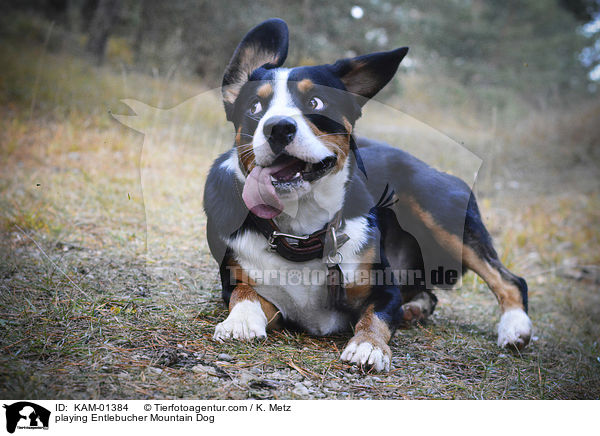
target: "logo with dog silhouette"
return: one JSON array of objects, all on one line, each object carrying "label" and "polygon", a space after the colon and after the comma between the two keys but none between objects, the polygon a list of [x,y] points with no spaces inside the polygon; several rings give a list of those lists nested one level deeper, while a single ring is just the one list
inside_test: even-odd
[{"label": "logo with dog silhouette", "polygon": [[45,408],[34,403],[22,401],[9,405],[2,405],[6,410],[6,428],[9,433],[14,433],[16,429],[48,429],[50,416],[51,412]]}]

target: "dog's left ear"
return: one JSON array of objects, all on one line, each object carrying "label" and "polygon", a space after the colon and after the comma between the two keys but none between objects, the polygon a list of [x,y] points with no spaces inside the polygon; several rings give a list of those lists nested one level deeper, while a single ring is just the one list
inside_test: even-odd
[{"label": "dog's left ear", "polygon": [[250,30],[237,47],[225,71],[222,83],[223,98],[228,119],[231,120],[232,108],[241,88],[248,80],[253,71],[261,67],[273,68],[281,66],[287,57],[289,38],[288,26],[282,19],[273,18],[263,22]]},{"label": "dog's left ear", "polygon": [[362,106],[367,100],[372,98],[390,81],[396,72],[400,63],[408,51],[408,47],[403,47],[392,51],[374,53],[353,58],[339,60],[334,64],[329,66],[332,72],[337,75],[349,92],[364,97],[364,99],[359,99],[359,104]]}]

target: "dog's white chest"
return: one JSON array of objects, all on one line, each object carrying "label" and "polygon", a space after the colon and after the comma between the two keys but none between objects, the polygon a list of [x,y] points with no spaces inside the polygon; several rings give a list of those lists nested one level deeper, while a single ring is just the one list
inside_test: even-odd
[{"label": "dog's white chest", "polygon": [[291,262],[268,250],[268,245],[264,236],[253,232],[247,232],[230,241],[230,245],[233,249],[236,260],[245,273],[257,284],[253,287],[258,294],[275,305],[282,314],[284,318],[298,324],[309,332],[314,334],[323,335],[346,329],[350,326],[348,316],[338,311],[326,309],[327,291],[325,281],[327,270],[326,264],[319,260],[304,262]]},{"label": "dog's white chest", "polygon": [[[270,251],[265,236],[254,232],[243,232],[228,241],[234,253],[235,259],[246,274],[256,283],[253,287],[258,294],[275,305],[285,318],[297,324],[312,334],[323,335],[349,329],[351,325],[349,314],[327,308],[327,288],[326,284],[327,266],[321,259],[305,262],[291,262]],[[366,239],[367,228],[365,218],[357,218],[358,221],[346,226],[345,230],[350,236],[352,243],[348,243],[341,249],[344,259],[343,269],[345,274],[351,273],[354,265],[358,265],[360,261],[356,253],[360,250]]]}]

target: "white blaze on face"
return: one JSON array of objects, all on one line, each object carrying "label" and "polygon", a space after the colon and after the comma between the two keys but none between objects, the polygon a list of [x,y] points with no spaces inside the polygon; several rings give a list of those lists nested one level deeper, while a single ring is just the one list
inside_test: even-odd
[{"label": "white blaze on face", "polygon": [[263,132],[263,128],[266,121],[273,116],[287,116],[293,118],[297,124],[297,132],[292,142],[286,146],[286,151],[293,156],[307,162],[316,163],[334,154],[323,145],[312,131],[303,116],[302,112],[294,103],[288,88],[289,69],[277,69],[275,73],[273,97],[268,108],[258,124],[253,141],[253,148],[258,166],[269,166],[276,157],[272,151]]}]

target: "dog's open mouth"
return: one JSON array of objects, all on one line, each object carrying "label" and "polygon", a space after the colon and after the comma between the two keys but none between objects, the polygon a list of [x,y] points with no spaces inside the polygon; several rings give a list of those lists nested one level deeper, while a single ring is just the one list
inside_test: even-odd
[{"label": "dog's open mouth", "polygon": [[281,155],[268,167],[255,166],[246,179],[242,194],[243,200],[250,211],[261,218],[270,219],[280,214],[283,210],[283,206],[280,200],[279,196],[298,188],[305,182],[312,182],[324,176],[332,170],[336,162],[336,156],[328,157],[316,163],[310,163],[289,155]]},{"label": "dog's open mouth", "polygon": [[334,166],[336,159],[334,156],[328,157],[316,163],[310,163],[289,155],[282,155],[275,160],[269,168],[276,170],[270,173],[270,180],[276,189],[288,190],[292,188],[303,181],[311,182],[319,179],[329,172]]}]

